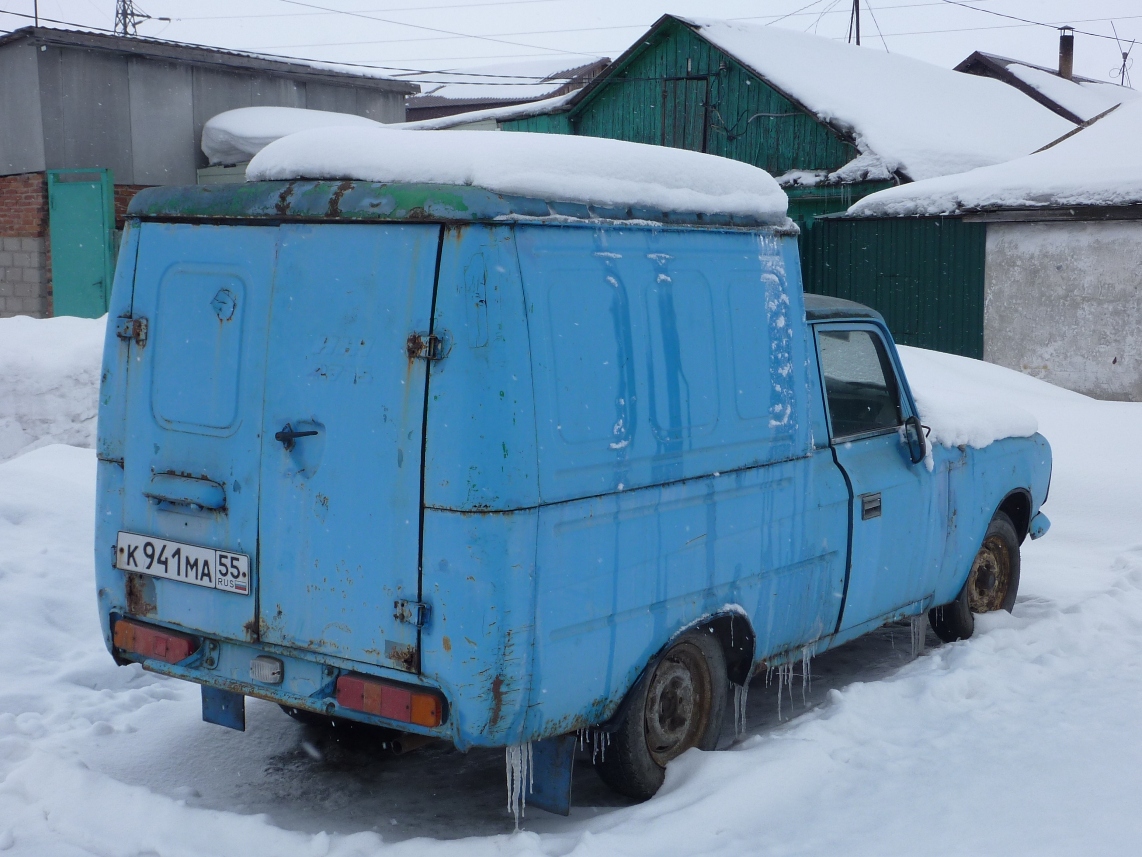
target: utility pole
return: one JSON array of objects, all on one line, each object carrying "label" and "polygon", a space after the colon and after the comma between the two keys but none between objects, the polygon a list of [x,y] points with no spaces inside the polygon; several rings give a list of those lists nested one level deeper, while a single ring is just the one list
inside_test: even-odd
[{"label": "utility pole", "polygon": [[34,0],[34,26],[38,28],[39,27],[38,8],[38,0]]},{"label": "utility pole", "polygon": [[850,16],[850,25],[848,37],[848,42],[852,44],[854,32],[856,45],[860,46],[861,42],[860,29],[860,0],[853,0],[852,10]]},{"label": "utility pole", "polygon": [[117,35],[126,36],[136,36],[138,23],[150,17],[140,11],[132,0],[116,0],[116,7],[114,31]]}]

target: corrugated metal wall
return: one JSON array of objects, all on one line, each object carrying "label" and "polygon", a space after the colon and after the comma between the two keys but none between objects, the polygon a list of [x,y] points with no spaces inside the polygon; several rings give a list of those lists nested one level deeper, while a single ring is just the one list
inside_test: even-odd
[{"label": "corrugated metal wall", "polygon": [[958,218],[873,218],[869,219],[820,219],[803,231],[800,241],[805,291],[835,296],[864,303],[881,312],[898,342],[977,358],[983,358],[984,284],[986,224],[964,222]]},{"label": "corrugated metal wall", "polygon": [[572,130],[568,114],[564,113],[556,113],[503,121],[500,125],[501,130],[540,133],[571,134]]}]

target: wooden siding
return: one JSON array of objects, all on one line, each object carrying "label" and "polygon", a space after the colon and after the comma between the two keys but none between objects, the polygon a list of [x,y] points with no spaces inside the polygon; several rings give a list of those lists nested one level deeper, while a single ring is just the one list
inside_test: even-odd
[{"label": "wooden siding", "polygon": [[800,241],[805,291],[854,300],[880,310],[897,342],[981,359],[983,355],[983,305],[986,225],[964,222],[958,218],[879,218],[871,219],[821,219],[803,231]]},{"label": "wooden siding", "polygon": [[836,170],[859,154],[854,146],[840,139],[831,129],[803,111],[732,58],[677,22],[667,22],[642,51],[636,53],[570,114],[573,133],[704,151],[755,165],[777,176],[791,170]]},{"label": "wooden siding", "polygon": [[500,122],[500,130],[540,133],[565,134],[572,134],[570,121],[567,113],[554,113],[504,121]]}]

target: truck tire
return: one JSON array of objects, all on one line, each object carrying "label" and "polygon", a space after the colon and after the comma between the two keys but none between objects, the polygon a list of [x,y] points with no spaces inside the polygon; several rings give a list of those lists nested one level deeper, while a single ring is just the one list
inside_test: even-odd
[{"label": "truck tire", "polygon": [[1017,595],[1020,577],[1019,537],[1011,520],[1004,512],[997,512],[990,523],[967,579],[955,601],[929,610],[929,621],[936,635],[946,643],[970,638],[974,630],[974,614],[990,612],[1002,609],[1011,612]]},{"label": "truck tire", "polygon": [[724,653],[715,636],[707,631],[694,630],[682,635],[655,664],[647,670],[632,689],[621,719],[609,736],[609,743],[596,760],[595,766],[602,780],[616,792],[643,801],[653,796],[663,783],[666,763],[692,747],[707,750],[715,749],[720,733],[728,692],[728,680]]}]

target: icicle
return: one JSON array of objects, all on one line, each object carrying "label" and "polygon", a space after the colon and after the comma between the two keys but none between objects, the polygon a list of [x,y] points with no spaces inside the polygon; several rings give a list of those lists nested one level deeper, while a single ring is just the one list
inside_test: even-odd
[{"label": "icicle", "polygon": [[924,653],[926,645],[927,618],[924,613],[919,615],[911,617],[911,652],[913,658],[917,657]]},{"label": "icicle", "polygon": [[746,717],[749,683],[748,679],[741,685],[734,685],[734,699],[735,711],[734,722],[735,738],[740,737],[745,733],[746,725]]},{"label": "icicle", "polygon": [[505,747],[505,760],[507,783],[507,808],[514,815],[516,829],[518,830],[520,817],[525,816],[526,804],[526,792],[533,787],[534,778],[531,742],[513,745]]},{"label": "icicle", "polygon": [[802,692],[803,706],[807,708],[806,687],[811,691],[811,666],[810,668],[811,656],[810,647],[807,645],[802,648]]}]

